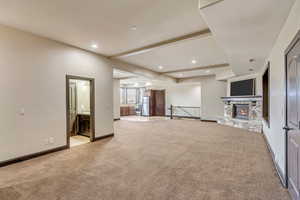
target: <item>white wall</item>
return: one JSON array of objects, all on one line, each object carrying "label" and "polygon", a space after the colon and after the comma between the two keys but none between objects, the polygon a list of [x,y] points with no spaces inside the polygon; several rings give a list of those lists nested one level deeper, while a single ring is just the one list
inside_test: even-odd
[{"label": "white wall", "polygon": [[170,86],[166,88],[166,113],[169,114],[169,112],[168,108],[170,108],[170,105],[179,106],[201,107],[201,88],[200,83],[196,85],[187,85],[179,84]]},{"label": "white wall", "polygon": [[218,120],[219,118],[224,116],[224,104],[220,97],[222,97],[226,96],[227,83],[224,81],[217,81],[214,76],[209,78],[205,78],[202,82],[201,80],[201,100],[202,104],[201,109],[201,118],[204,120]]},{"label": "white wall", "polygon": [[262,94],[262,76],[259,74],[249,74],[251,75],[246,75],[234,77],[227,80],[227,96],[230,96],[230,92],[231,92],[230,88],[231,82],[240,81],[242,80],[253,79],[255,78],[256,80],[255,85],[256,83],[256,95],[261,96]]},{"label": "white wall", "polygon": [[[66,74],[95,78],[96,104],[95,116],[96,126],[96,137],[112,133],[113,131],[113,105],[112,68],[107,60],[98,55],[40,37],[3,26],[0,26],[0,84],[1,90],[0,97],[1,101],[0,106],[0,161],[3,161],[25,155],[66,145]],[[46,140],[50,137],[54,138],[54,144],[46,144]]]},{"label": "white wall", "polygon": [[114,103],[113,105],[114,115],[114,119],[119,119],[120,117],[120,80],[118,79],[114,79],[113,82],[113,99]]},{"label": "white wall", "polygon": [[284,117],[285,107],[285,76],[284,78],[285,70],[285,56],[284,52],[300,28],[300,0],[296,0],[295,4],[292,9],[290,14],[283,28],[280,33],[267,61],[270,61],[270,125],[270,129],[265,123],[263,129],[266,136],[275,155],[275,159],[279,166],[283,174],[285,174],[285,135],[282,129],[284,125],[285,121]]},{"label": "white wall", "polygon": [[224,104],[220,97],[222,97],[226,96],[227,91],[227,83],[224,81],[220,81],[216,80],[216,76],[205,76],[207,77],[203,77],[187,79],[180,80],[181,83],[192,83],[199,82],[201,85],[201,118],[204,120],[219,120],[217,119],[224,116]]}]

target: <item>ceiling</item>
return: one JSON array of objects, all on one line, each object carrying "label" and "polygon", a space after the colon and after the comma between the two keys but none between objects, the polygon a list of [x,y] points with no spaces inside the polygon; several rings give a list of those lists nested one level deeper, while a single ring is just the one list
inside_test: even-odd
[{"label": "ceiling", "polygon": [[[184,78],[222,73],[232,70],[236,74],[250,73],[249,69],[259,70],[263,65],[289,12],[294,0],[259,0],[243,1],[242,6],[240,0],[204,0],[207,7],[199,10],[199,0],[124,0],[120,1],[112,0],[91,0],[87,1],[77,0],[53,0],[49,1],[37,0],[28,0],[24,1],[16,0],[0,0],[0,23],[42,36],[95,52],[113,59],[119,60],[176,78]],[[216,68],[212,66],[229,63],[226,67]],[[209,30],[207,34],[193,35],[198,32]],[[154,44],[159,44],[154,48],[148,48]],[[249,63],[249,59],[254,59],[253,63]],[[123,75],[119,73],[120,78],[124,78]]]},{"label": "ceiling", "polygon": [[[108,55],[117,54],[129,50],[172,38],[201,30],[207,29],[207,26],[202,19],[197,8],[198,0],[124,0],[120,1],[112,0],[91,0],[87,1],[77,0],[53,0],[49,1],[37,0],[28,0],[24,1],[16,0],[0,0],[0,23],[11,26],[40,35],[86,49],[94,51],[104,55]],[[98,44],[98,49],[91,49],[91,44]]]},{"label": "ceiling", "polygon": [[[19,1],[21,0],[0,0],[1,5],[0,10],[0,23],[52,39],[95,52],[108,57],[150,45],[202,31],[207,30],[208,27],[200,15],[198,7],[198,0],[124,0],[120,1],[106,0],[91,0],[87,1],[75,0],[53,0],[49,1],[33,0]],[[227,61],[225,54],[219,47],[211,35],[200,37],[192,37],[181,41],[177,41],[167,45],[163,45],[146,52],[128,56],[114,57],[114,58],[140,66],[157,72],[161,72],[217,64],[221,64]],[[162,70],[158,69],[160,65],[164,66]],[[197,63],[193,64],[192,61],[196,59]]]},{"label": "ceiling", "polygon": [[117,69],[113,69],[113,78],[118,79],[122,79],[131,78],[137,76],[134,74],[129,72],[123,71]]},{"label": "ceiling", "polygon": [[[224,0],[200,10],[201,15],[209,25],[209,27],[217,41],[217,42],[225,51],[234,73],[238,75],[248,73],[250,69],[258,71],[264,66],[265,61],[273,46],[284,24],[292,6],[295,0],[259,0],[243,1],[241,6],[241,0]],[[254,61],[250,63],[250,59],[254,59]]]},{"label": "ceiling", "polygon": [[[136,55],[121,57],[118,58],[123,61],[145,67],[154,71],[163,72],[183,69],[187,69],[204,66],[227,63],[228,60],[222,49],[218,46],[215,40],[212,35],[209,36],[192,39],[187,40],[169,45],[164,46],[147,51]],[[194,59],[197,63],[191,63]]]}]

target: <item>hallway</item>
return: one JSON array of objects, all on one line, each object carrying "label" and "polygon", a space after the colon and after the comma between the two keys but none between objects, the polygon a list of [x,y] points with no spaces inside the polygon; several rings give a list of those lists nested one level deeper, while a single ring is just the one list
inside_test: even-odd
[{"label": "hallway", "polygon": [[22,200],[26,199],[35,200],[101,200],[140,200],[149,199],[174,200],[178,199],[187,200],[241,200],[245,199],[262,200],[268,199],[277,200],[290,200],[288,193],[281,185],[272,163],[271,158],[262,135],[244,130],[219,125],[215,123],[207,123],[191,120],[160,120],[132,122],[122,120],[115,122],[115,137],[77,147],[6,167],[0,169],[0,200]]}]

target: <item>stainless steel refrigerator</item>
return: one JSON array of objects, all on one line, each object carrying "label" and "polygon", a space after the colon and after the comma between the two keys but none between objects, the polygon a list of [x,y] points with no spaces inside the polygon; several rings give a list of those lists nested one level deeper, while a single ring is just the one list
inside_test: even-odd
[{"label": "stainless steel refrigerator", "polygon": [[149,100],[150,97],[146,97],[148,96],[144,97],[143,96],[142,105],[142,111],[141,115],[144,116],[149,116],[149,102],[150,98]]}]

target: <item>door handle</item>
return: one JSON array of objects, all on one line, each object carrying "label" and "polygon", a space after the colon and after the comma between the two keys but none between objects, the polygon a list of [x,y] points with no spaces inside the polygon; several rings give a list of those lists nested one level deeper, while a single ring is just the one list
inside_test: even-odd
[{"label": "door handle", "polygon": [[287,126],[285,126],[282,128],[286,131],[289,131],[294,130],[294,129]]}]

